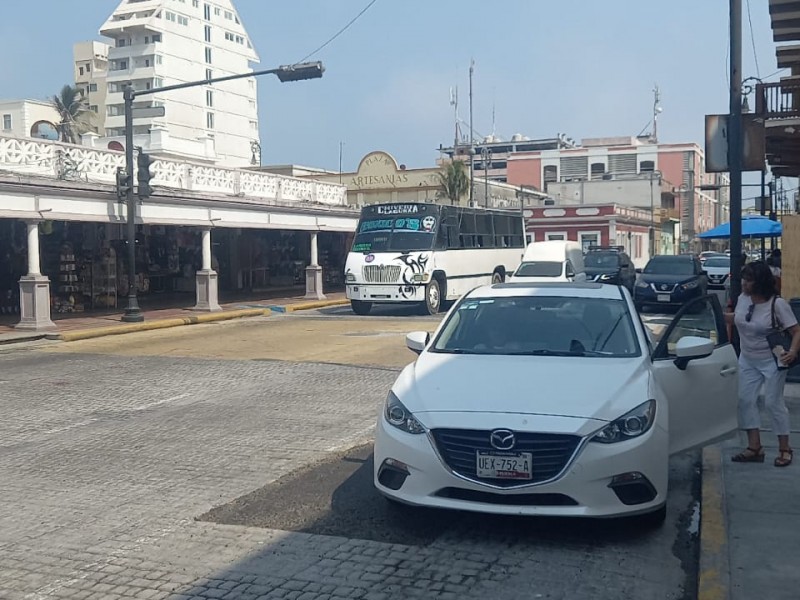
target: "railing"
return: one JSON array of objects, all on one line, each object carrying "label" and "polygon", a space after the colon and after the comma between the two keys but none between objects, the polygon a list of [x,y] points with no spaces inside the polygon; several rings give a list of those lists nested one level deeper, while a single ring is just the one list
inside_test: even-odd
[{"label": "railing", "polygon": [[768,120],[773,119],[800,118],[800,82],[776,82],[756,85],[756,114]]},{"label": "railing", "polygon": [[[154,163],[155,174],[151,182],[157,195],[160,187],[221,195],[290,203],[303,202],[323,204],[333,206],[347,206],[346,186],[243,169],[227,168],[173,160],[157,159]],[[0,171],[62,180],[114,185],[117,169],[124,167],[125,153],[36,139],[0,136]]]}]

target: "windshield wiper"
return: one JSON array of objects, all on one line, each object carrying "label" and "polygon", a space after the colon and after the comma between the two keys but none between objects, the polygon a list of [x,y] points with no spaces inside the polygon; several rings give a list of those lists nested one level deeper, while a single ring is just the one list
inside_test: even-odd
[{"label": "windshield wiper", "polygon": [[586,351],[559,351],[547,349],[538,349],[536,350],[505,352],[501,354],[510,355],[517,355],[522,356],[526,355],[533,356],[557,356],[561,357],[572,356],[586,356]]}]

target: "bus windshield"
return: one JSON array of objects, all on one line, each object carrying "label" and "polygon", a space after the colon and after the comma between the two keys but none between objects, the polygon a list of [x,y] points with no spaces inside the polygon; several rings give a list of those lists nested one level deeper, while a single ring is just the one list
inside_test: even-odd
[{"label": "bus windshield", "polygon": [[433,248],[436,232],[437,218],[431,215],[405,216],[377,215],[373,217],[365,217],[360,220],[352,248],[352,252],[363,252],[367,253],[391,251],[402,252],[408,251],[429,250]]}]

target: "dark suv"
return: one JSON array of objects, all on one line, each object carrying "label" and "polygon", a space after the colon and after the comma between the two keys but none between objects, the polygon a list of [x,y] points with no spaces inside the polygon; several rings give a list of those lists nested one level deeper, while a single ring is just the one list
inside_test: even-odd
[{"label": "dark suv", "polygon": [[637,309],[641,311],[646,305],[681,305],[692,299],[703,296],[707,293],[708,285],[708,279],[698,259],[691,255],[660,255],[650,259],[635,285],[634,299]]},{"label": "dark suv", "polygon": [[585,273],[588,281],[595,281],[601,283],[624,286],[633,294],[636,277],[636,272],[631,260],[622,247],[614,246],[607,247],[601,246],[592,246],[588,250],[584,258]]}]

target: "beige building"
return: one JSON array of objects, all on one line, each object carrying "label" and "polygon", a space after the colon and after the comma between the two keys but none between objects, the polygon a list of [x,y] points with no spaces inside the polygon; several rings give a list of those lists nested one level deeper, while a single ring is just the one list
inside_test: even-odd
[{"label": "beige building", "polygon": [[[321,181],[346,184],[348,204],[356,206],[379,203],[402,202],[449,202],[445,199],[440,199],[440,186],[438,176],[441,167],[409,169],[403,164],[399,164],[393,156],[383,151],[374,151],[362,158],[356,171],[344,173],[316,172],[307,176]],[[543,206],[546,195],[527,188],[522,188],[499,182],[475,177],[474,182],[473,199],[478,206],[485,206],[488,194],[490,206],[501,208],[519,206],[520,194],[524,197],[526,206]],[[468,205],[468,193],[459,202],[463,205]],[[264,170],[273,170],[268,167]]]},{"label": "beige building", "polygon": [[108,68],[108,59],[109,45],[101,42],[93,41],[88,41],[75,44],[73,48],[74,62],[74,75],[75,85],[82,93],[92,113],[92,119],[91,123],[92,129],[96,134],[104,131],[105,125],[107,87],[106,79]]},{"label": "beige building", "polygon": [[30,137],[43,139],[58,140],[58,135],[56,127],[60,120],[60,116],[51,101],[27,100],[14,100],[0,101],[0,134],[8,136],[25,138]]}]

